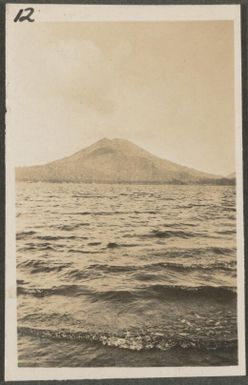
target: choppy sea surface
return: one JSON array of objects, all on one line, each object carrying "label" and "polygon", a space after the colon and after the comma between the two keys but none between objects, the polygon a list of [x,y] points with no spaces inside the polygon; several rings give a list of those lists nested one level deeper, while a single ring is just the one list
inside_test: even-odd
[{"label": "choppy sea surface", "polygon": [[235,186],[108,185],[65,183],[17,183],[16,209],[17,221],[16,247],[17,253],[18,338],[18,366],[61,367],[141,366],[188,366],[237,365],[236,262],[236,229]]}]

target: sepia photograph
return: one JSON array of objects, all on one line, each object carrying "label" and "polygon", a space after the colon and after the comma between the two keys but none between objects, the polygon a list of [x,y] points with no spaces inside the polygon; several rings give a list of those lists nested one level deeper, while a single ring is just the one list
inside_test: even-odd
[{"label": "sepia photograph", "polygon": [[7,186],[6,367],[8,379],[43,379],[42,374],[46,372],[47,379],[66,378],[94,378],[94,369],[102,378],[156,375],[156,367],[160,376],[207,374],[211,368],[216,376],[244,372],[244,306],[242,192],[242,142],[241,119],[239,6],[201,6],[167,7],[132,6],[34,5],[10,4],[6,12],[7,110],[6,141]]}]

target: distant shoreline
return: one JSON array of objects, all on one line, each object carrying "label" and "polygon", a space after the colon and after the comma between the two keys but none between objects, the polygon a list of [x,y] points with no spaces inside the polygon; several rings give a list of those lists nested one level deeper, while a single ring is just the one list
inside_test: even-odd
[{"label": "distant shoreline", "polygon": [[24,181],[50,182],[55,183],[62,182],[108,184],[161,185],[235,185],[235,175],[222,176],[203,172],[196,169],[183,166],[165,159],[161,159],[133,143],[125,139],[111,139],[103,138],[97,142],[65,158],[51,162],[42,166],[16,167],[16,179]]},{"label": "distant shoreline", "polygon": [[60,184],[67,183],[87,184],[108,185],[168,185],[181,186],[179,185],[186,186],[196,185],[199,186],[199,185],[206,186],[235,186],[236,184],[236,179],[225,179],[217,180],[206,182],[207,181],[202,182],[186,183],[179,181],[180,182],[175,181],[161,182],[153,181],[155,182],[148,182],[142,181],[138,182],[126,181],[113,182],[107,181],[87,181],[67,180],[63,181],[59,180],[32,180],[18,179],[17,177],[16,182],[37,183],[62,183]]}]

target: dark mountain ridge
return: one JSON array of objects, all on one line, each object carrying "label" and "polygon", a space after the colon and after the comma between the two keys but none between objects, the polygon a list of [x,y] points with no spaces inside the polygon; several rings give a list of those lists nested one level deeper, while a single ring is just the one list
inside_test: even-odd
[{"label": "dark mountain ridge", "polygon": [[94,183],[127,183],[150,184],[235,184],[235,178],[227,178],[195,170],[158,157],[152,154],[127,140],[121,139],[114,139],[112,140],[104,138],[70,156],[40,166],[20,167],[16,168],[16,180],[21,181],[40,182],[71,182]]}]

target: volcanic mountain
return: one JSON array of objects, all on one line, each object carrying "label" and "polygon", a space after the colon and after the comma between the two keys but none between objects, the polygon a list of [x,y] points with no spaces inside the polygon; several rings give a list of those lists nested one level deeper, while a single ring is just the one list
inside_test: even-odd
[{"label": "volcanic mountain", "polygon": [[98,141],[94,144],[68,157],[40,166],[22,167],[16,168],[16,180],[21,181],[65,182],[106,183],[145,183],[150,184],[155,183],[196,184],[194,183],[213,184],[230,184],[230,180],[215,175],[209,174],[179,165],[170,161],[162,159],[152,154],[127,140],[121,139],[115,139],[111,140],[105,138]]}]

